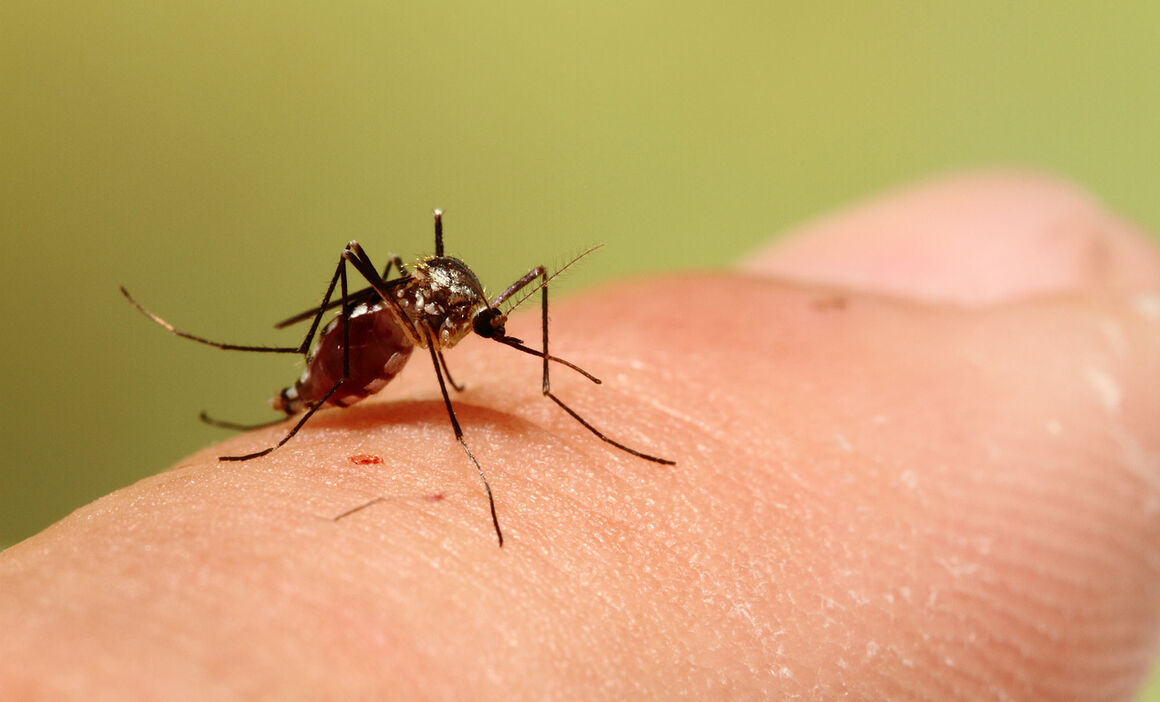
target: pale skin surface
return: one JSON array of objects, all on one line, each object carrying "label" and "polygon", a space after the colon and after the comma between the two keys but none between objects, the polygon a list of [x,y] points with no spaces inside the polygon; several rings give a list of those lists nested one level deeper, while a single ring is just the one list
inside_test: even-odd
[{"label": "pale skin surface", "polygon": [[[419,354],[389,389],[353,409],[325,411],[293,441],[263,460],[223,465],[214,456],[258,450],[280,438],[281,427],[239,436],[81,510],[0,556],[0,684],[6,698],[614,699],[663,698],[1128,700],[1151,664],[1160,617],[1160,264],[1140,234],[1071,186],[1027,174],[961,177],[898,193],[809,226],[730,272],[681,275],[605,287],[553,305],[553,350],[604,378],[601,388],[561,369],[553,373],[553,389],[593,422],[632,446],[677,460],[676,467],[654,465],[606,447],[540,395],[537,361],[485,340],[468,340],[447,355],[453,374],[469,388],[456,398],[460,421],[494,488],[508,544],[497,549],[479,480],[451,434],[428,358]],[[538,340],[538,314],[513,319],[510,333]],[[337,523],[330,518],[377,495],[391,498]],[[382,457],[379,464],[355,465],[357,453]]]}]

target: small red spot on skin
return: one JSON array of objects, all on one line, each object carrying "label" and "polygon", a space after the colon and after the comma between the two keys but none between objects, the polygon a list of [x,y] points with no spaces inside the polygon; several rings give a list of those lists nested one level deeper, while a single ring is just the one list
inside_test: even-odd
[{"label": "small red spot on skin", "polygon": [[365,465],[378,464],[382,463],[382,459],[378,456],[366,454],[357,454],[349,456],[349,460],[356,465]]},{"label": "small red spot on skin", "polygon": [[425,499],[429,501],[434,502],[440,501],[444,499],[444,493],[436,493],[429,495],[425,496]]}]

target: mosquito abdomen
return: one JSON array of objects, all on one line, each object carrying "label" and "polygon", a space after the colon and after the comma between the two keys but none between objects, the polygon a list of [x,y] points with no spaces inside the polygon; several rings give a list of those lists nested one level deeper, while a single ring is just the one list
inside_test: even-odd
[{"label": "mosquito abdomen", "polygon": [[284,389],[269,402],[275,409],[291,414],[300,412],[319,402],[343,376],[343,324],[349,325],[350,354],[350,377],[327,399],[326,404],[342,407],[351,405],[379,391],[401,371],[412,353],[413,345],[390,310],[383,303],[359,305],[353,309],[347,322],[340,316],[331,321],[323,330],[308,355],[303,373],[293,386]]}]

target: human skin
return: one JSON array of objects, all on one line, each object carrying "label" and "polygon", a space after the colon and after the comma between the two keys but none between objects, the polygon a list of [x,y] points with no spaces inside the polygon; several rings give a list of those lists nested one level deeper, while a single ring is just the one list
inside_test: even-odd
[{"label": "human skin", "polygon": [[[482,338],[465,341],[447,359],[467,391],[453,398],[468,441],[489,476],[507,541],[498,549],[479,480],[451,433],[427,356],[418,354],[388,390],[350,409],[324,411],[284,447],[256,461],[220,464],[215,456],[256,451],[279,439],[285,426],[241,435],[92,504],[0,555],[0,687],[5,699],[648,699],[652,698],[1129,700],[1152,663],[1160,622],[1160,262],[1145,238],[1074,187],[1027,173],[952,178],[890,195],[803,228],[732,270],[681,274],[609,285],[552,304],[552,350],[604,378],[600,388],[564,368],[553,369],[553,389],[594,424],[631,446],[676,460],[674,467],[645,462],[602,443],[539,394],[539,363]],[[508,332],[537,340],[538,310],[514,317]],[[376,497],[387,498],[338,522],[333,517]]]}]

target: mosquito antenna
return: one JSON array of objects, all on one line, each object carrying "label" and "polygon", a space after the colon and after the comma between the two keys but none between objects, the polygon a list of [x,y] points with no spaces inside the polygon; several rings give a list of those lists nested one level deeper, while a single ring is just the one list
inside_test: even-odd
[{"label": "mosquito antenna", "polygon": [[530,291],[521,296],[509,306],[505,313],[509,313],[538,292],[548,283],[566,271],[583,258],[603,247],[605,244],[597,244],[574,257],[563,266],[551,274],[545,277]]},{"label": "mosquito antenna", "polygon": [[441,258],[444,254],[443,240],[442,211],[441,209],[434,209],[435,235],[435,255]]}]

